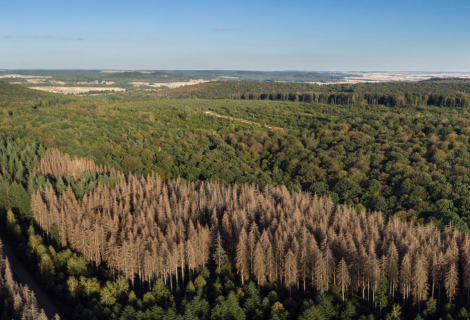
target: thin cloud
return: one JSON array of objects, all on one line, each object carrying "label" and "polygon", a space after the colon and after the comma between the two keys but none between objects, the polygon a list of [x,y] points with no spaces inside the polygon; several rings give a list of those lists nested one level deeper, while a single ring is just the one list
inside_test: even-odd
[{"label": "thin cloud", "polygon": [[[32,36],[32,38],[37,39],[61,39],[49,36],[41,36],[35,35],[37,36]],[[72,37],[68,38],[61,38],[63,40],[85,40],[85,38],[83,37]],[[9,37],[11,36],[7,36],[5,37]]]},{"label": "thin cloud", "polygon": [[5,35],[4,38],[11,38],[13,36],[9,35]]},{"label": "thin cloud", "polygon": [[226,28],[223,28],[220,27],[216,28],[216,30],[226,30]]}]

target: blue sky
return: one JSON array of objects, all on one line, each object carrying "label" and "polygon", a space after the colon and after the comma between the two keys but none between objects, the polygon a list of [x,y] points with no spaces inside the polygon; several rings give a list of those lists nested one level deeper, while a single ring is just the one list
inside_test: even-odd
[{"label": "blue sky", "polygon": [[154,0],[114,1],[86,0],[48,1],[12,1],[2,0],[1,5],[0,32],[0,69],[146,69],[175,70],[180,69],[275,70],[366,71],[470,71],[470,0],[431,0],[385,1],[379,0],[243,1],[158,1]]}]

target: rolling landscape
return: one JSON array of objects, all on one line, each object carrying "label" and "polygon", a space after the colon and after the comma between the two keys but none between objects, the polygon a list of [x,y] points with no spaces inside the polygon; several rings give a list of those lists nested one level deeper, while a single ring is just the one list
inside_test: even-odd
[{"label": "rolling landscape", "polygon": [[[357,316],[374,317],[399,311],[404,315],[437,316],[450,310],[456,315],[466,312],[470,283],[469,250],[469,177],[470,97],[467,93],[470,81],[446,79],[433,81],[322,85],[284,82],[217,81],[148,93],[145,89],[128,92],[102,93],[98,95],[74,96],[31,89],[0,81],[2,174],[1,179],[2,236],[63,316],[70,319],[120,317],[150,319],[174,317],[225,318],[297,318]],[[4,262],[5,284],[13,285]]]},{"label": "rolling landscape", "polygon": [[47,0],[43,3],[7,3],[0,27],[0,320],[269,320],[459,320],[470,319],[470,69],[466,39],[470,33],[467,6],[459,0],[376,3],[368,0],[320,2],[294,1],[288,5],[279,1],[182,3],[83,1],[79,7]]}]

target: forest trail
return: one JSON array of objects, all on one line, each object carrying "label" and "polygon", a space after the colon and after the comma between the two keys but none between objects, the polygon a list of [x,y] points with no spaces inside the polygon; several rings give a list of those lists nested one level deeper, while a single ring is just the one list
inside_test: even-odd
[{"label": "forest trail", "polygon": [[45,312],[48,318],[53,319],[55,314],[59,314],[59,310],[57,308],[47,296],[43,289],[29,273],[22,263],[16,258],[14,251],[7,243],[4,238],[0,233],[0,238],[2,242],[3,246],[3,251],[7,258],[10,263],[11,267],[16,273],[21,280],[22,283],[27,285],[33,291],[40,306]]},{"label": "forest trail", "polygon": [[[228,116],[222,115],[212,111],[206,111],[205,113],[209,115],[215,116],[221,118],[226,118],[231,120],[238,121],[249,124],[254,125],[261,126],[261,124],[256,122],[254,122],[239,118],[235,118]],[[277,129],[284,130],[283,128],[279,127],[272,126],[266,125],[267,128],[273,129]]]}]

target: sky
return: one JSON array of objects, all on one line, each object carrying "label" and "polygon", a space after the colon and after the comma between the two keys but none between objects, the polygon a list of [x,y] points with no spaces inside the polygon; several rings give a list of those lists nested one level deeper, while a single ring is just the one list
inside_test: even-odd
[{"label": "sky", "polygon": [[443,71],[470,72],[470,0],[332,0],[248,1],[242,0],[194,1],[178,0],[168,1],[146,0],[123,1],[119,0],[13,1],[1,0],[0,37],[0,69],[109,69],[132,70],[271,70],[338,71]]}]

